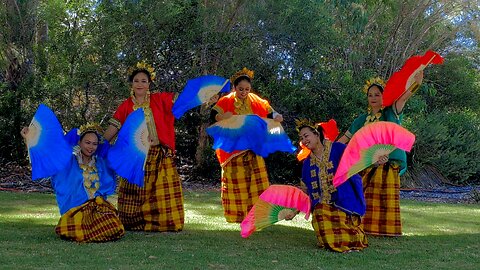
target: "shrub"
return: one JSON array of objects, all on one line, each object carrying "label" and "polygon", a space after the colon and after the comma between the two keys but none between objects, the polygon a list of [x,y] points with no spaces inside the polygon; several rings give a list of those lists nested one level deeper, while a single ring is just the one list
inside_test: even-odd
[{"label": "shrub", "polygon": [[480,164],[474,157],[480,156],[480,119],[477,114],[470,112],[441,112],[437,111],[419,118],[406,120],[404,125],[416,135],[416,142],[412,154],[414,163],[422,165],[429,164],[434,166],[451,181],[458,184],[479,184],[480,180],[475,177],[480,170]]}]

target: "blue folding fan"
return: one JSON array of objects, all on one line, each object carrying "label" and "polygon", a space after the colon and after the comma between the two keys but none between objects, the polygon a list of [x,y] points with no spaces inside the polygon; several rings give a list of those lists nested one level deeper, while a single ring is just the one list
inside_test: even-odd
[{"label": "blue folding fan", "polygon": [[267,124],[267,134],[266,139],[261,145],[262,147],[258,150],[253,152],[263,157],[267,157],[270,154],[277,151],[285,152],[289,153],[293,153],[296,151],[296,147],[294,146],[280,123],[272,119],[266,118],[262,118]]},{"label": "blue folding fan", "polygon": [[187,111],[208,101],[216,94],[220,92],[230,92],[230,84],[229,80],[218,76],[210,75],[206,75],[190,80],[188,80],[186,85],[181,93],[178,97],[172,109],[174,116],[178,119]]},{"label": "blue folding fan", "polygon": [[110,167],[120,176],[127,179],[128,182],[142,187],[144,184],[144,167],[149,147],[148,131],[144,115],[143,109],[138,109],[130,114],[121,128],[118,134],[118,137],[115,143],[110,149],[107,157]]},{"label": "blue folding fan", "polygon": [[262,144],[266,139],[266,135],[267,123],[260,117],[256,115],[234,115],[229,118],[218,122],[207,128],[206,131],[214,140],[213,149],[221,149],[227,152],[232,152],[235,150],[249,150],[260,149]]},{"label": "blue folding fan", "polygon": [[271,119],[262,118],[257,115],[233,115],[232,117],[218,122],[206,129],[206,131],[214,140],[213,149],[221,149],[227,152],[232,152],[235,150],[251,150],[258,155],[265,157],[274,152],[279,151],[293,153],[296,149],[282,127],[281,124]]},{"label": "blue folding fan", "polygon": [[67,143],[72,146],[72,147],[77,145],[79,141],[80,137],[78,134],[79,132],[78,128],[74,128],[72,129],[64,135],[64,137]]},{"label": "blue folding fan", "polygon": [[72,147],[68,144],[64,138],[62,127],[55,115],[47,106],[40,104],[28,128],[29,129],[26,140],[28,149],[29,157],[32,168],[32,179],[35,180],[51,176],[64,169],[70,160],[72,153]]}]

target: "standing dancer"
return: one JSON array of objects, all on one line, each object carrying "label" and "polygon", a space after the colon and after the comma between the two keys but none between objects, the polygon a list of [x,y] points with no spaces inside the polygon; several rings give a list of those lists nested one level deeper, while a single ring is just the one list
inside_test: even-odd
[{"label": "standing dancer", "polygon": [[[269,184],[268,176],[264,159],[250,150],[236,151],[229,153],[218,149],[216,151],[217,157],[222,168],[221,177],[221,194],[225,217],[227,222],[234,223],[241,223],[262,192],[268,188]],[[282,115],[277,113],[270,105],[268,101],[251,92],[252,88],[252,80],[254,76],[254,72],[244,67],[229,79],[233,85],[233,92],[219,99],[213,109],[210,117],[216,121],[220,121],[229,118],[233,115],[238,115],[255,114],[264,118],[271,118],[278,122],[284,121]]]},{"label": "standing dancer", "polygon": [[140,62],[128,69],[128,78],[131,84],[131,96],[120,105],[110,121],[110,125],[103,136],[108,140],[112,140],[126,120],[128,115],[139,108],[143,108],[149,136],[150,146],[146,159],[144,183],[142,187],[130,183],[125,179],[121,179],[119,185],[118,209],[121,220],[127,230],[164,232],[169,231],[182,231],[184,224],[184,215],[183,194],[180,179],[174,161],[175,142],[174,125],[174,116],[172,112],[174,101],[174,93],[150,93],[150,84],[155,78],[154,68],[144,62]]},{"label": "standing dancer", "polygon": [[[399,195],[400,183],[400,175],[406,168],[406,153],[401,150],[397,149],[388,156],[381,157],[379,162],[361,172],[366,203],[366,213],[363,219],[364,230],[367,234],[389,236],[400,236],[402,233],[402,227],[400,213]],[[389,121],[400,125],[403,117],[403,109],[407,100],[417,91],[423,80],[423,71],[420,71],[414,75],[414,81],[410,88],[394,102],[391,106],[383,107],[383,97],[384,82],[380,78],[370,79],[364,87],[364,91],[367,95],[368,103],[368,112],[356,118],[350,128],[338,141],[346,144],[356,132],[365,125],[379,121]]]}]

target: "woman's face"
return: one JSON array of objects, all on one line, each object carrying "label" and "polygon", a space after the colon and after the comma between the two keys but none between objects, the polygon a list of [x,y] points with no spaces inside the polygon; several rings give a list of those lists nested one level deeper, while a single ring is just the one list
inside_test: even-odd
[{"label": "woman's face", "polygon": [[316,148],[321,143],[320,140],[319,136],[315,133],[308,127],[305,127],[300,130],[299,135],[301,143],[310,150],[312,150]]},{"label": "woman's face", "polygon": [[86,133],[80,141],[79,144],[81,151],[84,156],[90,157],[94,154],[97,149],[98,145],[98,138],[96,134],[92,133]]},{"label": "woman's face", "polygon": [[243,100],[247,97],[251,90],[251,83],[246,80],[241,80],[235,88],[236,96],[242,100]]},{"label": "woman's face", "polygon": [[132,86],[133,89],[136,97],[141,96],[141,97],[145,96],[147,92],[149,89],[150,82],[149,81],[148,75],[142,72],[139,72],[133,77]]},{"label": "woman's face", "polygon": [[383,101],[383,95],[379,87],[374,85],[368,91],[368,92],[367,96],[369,105],[374,109],[378,109],[382,107]]}]

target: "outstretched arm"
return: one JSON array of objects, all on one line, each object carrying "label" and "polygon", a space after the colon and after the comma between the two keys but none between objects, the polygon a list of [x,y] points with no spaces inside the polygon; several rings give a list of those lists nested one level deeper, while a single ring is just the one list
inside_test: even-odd
[{"label": "outstretched arm", "polygon": [[231,112],[227,112],[223,113],[217,113],[215,116],[215,120],[218,121],[224,120],[229,118],[233,116],[233,113]]},{"label": "outstretched arm", "polygon": [[406,92],[395,101],[394,105],[397,113],[399,114],[402,112],[405,105],[407,101],[419,88],[423,80],[423,70],[421,70],[414,75],[414,81],[413,83]]},{"label": "outstretched arm", "polygon": [[346,144],[348,143],[350,139],[345,135],[342,135],[337,141],[341,143]]},{"label": "outstretched arm", "polygon": [[118,133],[119,129],[112,125],[109,125],[109,126],[103,135],[104,138],[110,142],[114,136]]}]

